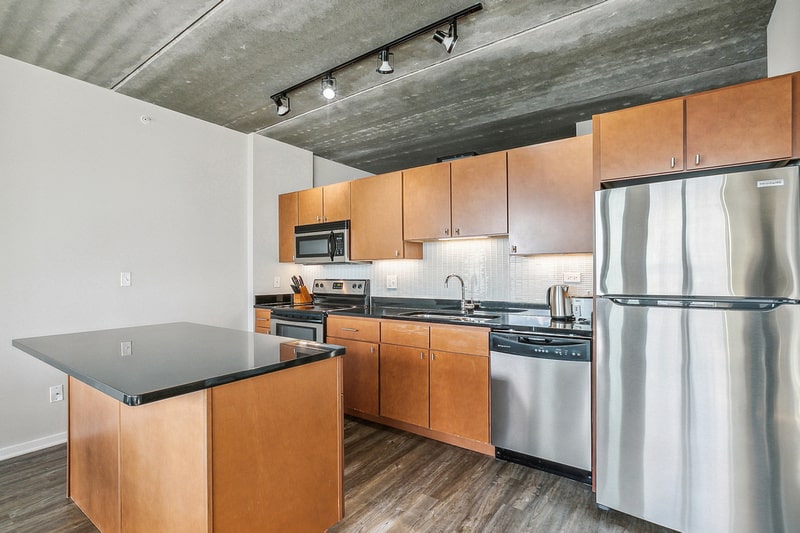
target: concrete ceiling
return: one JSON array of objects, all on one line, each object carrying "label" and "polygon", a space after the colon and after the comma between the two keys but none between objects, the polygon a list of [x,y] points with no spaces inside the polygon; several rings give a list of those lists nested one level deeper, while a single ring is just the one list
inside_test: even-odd
[{"label": "concrete ceiling", "polygon": [[458,20],[459,40],[450,55],[426,33],[393,49],[395,73],[378,75],[374,57],[335,73],[338,97],[330,102],[320,96],[319,80],[290,93],[292,112],[279,118],[269,96],[476,3],[472,0],[134,0],[0,0],[0,53],[149,102],[246,133],[254,132],[312,151],[317,155],[375,173],[432,163],[440,156],[469,152],[485,153],[574,135],[576,122],[590,119],[594,114],[767,76],[766,28],[776,0],[484,0],[482,10]]}]

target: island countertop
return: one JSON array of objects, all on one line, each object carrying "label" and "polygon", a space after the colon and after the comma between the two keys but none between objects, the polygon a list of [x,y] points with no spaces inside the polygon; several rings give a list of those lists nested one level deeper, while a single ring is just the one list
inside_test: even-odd
[{"label": "island countertop", "polygon": [[123,403],[132,406],[148,403],[341,355],[345,352],[344,347],[199,324],[181,322],[17,339],[11,341],[14,346]]}]

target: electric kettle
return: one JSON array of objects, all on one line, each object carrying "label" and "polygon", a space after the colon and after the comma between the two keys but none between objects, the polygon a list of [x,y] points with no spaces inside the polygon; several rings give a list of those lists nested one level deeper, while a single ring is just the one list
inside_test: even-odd
[{"label": "electric kettle", "polygon": [[568,304],[568,298],[567,294],[569,289],[569,285],[554,285],[547,288],[546,298],[547,300],[551,318],[555,320],[570,320],[573,318],[571,312],[570,306]]}]

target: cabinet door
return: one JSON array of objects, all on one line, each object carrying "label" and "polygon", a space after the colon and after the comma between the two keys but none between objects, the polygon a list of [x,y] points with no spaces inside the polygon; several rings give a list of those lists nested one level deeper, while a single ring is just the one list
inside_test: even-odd
[{"label": "cabinet door", "polygon": [[380,415],[389,418],[428,428],[429,389],[428,376],[428,351],[423,349],[385,344],[380,345]]},{"label": "cabinet door", "polygon": [[323,222],[323,191],[322,187],[316,187],[299,191],[298,196],[298,224],[302,225],[309,224],[313,224]]},{"label": "cabinet door", "polygon": [[485,356],[477,356],[437,351],[431,351],[430,372],[430,429],[460,436],[483,442],[489,443],[489,359]]},{"label": "cabinet door", "polygon": [[279,262],[293,262],[295,250],[294,245],[294,229],[298,222],[298,192],[290,193],[279,195],[278,201],[279,219]]},{"label": "cabinet door", "polygon": [[377,416],[379,412],[379,385],[379,344],[341,338],[328,337],[329,343],[345,346],[346,352],[343,358],[343,395],[345,408]]},{"label": "cabinet door", "polygon": [[350,182],[346,181],[329,185],[323,186],[323,217],[325,222],[346,220],[350,218]]},{"label": "cabinet door", "polygon": [[422,248],[420,243],[404,243],[403,238],[402,187],[402,172],[395,172],[351,181],[351,257],[355,260],[370,260],[404,258],[421,258]]},{"label": "cabinet door", "polygon": [[793,107],[794,139],[793,158],[800,158],[800,73],[793,75]]},{"label": "cabinet door", "polygon": [[509,243],[513,254],[589,253],[593,252],[593,174],[592,135],[577,137],[508,151]]},{"label": "cabinet door", "polygon": [[404,237],[409,240],[421,240],[442,238],[451,236],[450,163],[440,163],[403,171],[403,207]]},{"label": "cabinet door", "polygon": [[452,161],[451,164],[451,192],[452,236],[456,237],[465,236],[504,234],[508,233],[506,151]]},{"label": "cabinet door", "polygon": [[684,102],[682,98],[635,107],[601,115],[595,119],[594,142],[598,144],[599,170],[600,181],[629,177],[678,172],[683,171],[684,125]]},{"label": "cabinet door", "polygon": [[715,167],[770,160],[789,159],[792,155],[792,78],[786,76],[762,80],[686,97],[686,126],[687,170]]}]

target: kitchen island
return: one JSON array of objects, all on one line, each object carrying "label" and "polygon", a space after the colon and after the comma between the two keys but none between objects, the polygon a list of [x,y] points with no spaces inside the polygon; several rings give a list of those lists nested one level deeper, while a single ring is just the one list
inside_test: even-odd
[{"label": "kitchen island", "polygon": [[101,531],[324,531],[343,517],[343,427],[341,347],[190,323],[174,323],[13,340],[14,346],[68,374],[69,400],[67,494]]}]

